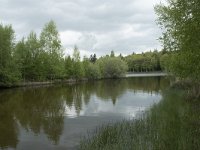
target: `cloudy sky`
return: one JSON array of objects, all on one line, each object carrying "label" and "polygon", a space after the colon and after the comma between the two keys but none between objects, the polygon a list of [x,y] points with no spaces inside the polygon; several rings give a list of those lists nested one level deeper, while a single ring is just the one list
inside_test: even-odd
[{"label": "cloudy sky", "polygon": [[135,52],[138,53],[145,51],[161,48],[159,41],[157,40],[161,33],[155,22],[156,16],[154,12],[153,7],[161,1],[159,0],[0,0],[0,23],[7,24],[12,24],[13,27],[16,33],[16,39],[20,39],[21,37],[26,36],[33,30],[39,34],[45,23],[51,20],[55,21],[60,34],[61,40],[67,54],[71,54],[73,47],[75,44],[79,47],[82,56],[86,54],[88,56],[93,53],[95,53],[99,56],[109,54],[112,49],[117,54],[121,53],[125,55]]}]

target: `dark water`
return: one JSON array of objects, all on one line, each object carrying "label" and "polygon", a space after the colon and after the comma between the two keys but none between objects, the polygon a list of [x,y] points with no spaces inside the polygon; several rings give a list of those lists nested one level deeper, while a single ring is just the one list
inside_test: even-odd
[{"label": "dark water", "polygon": [[85,135],[88,130],[93,130],[98,126],[108,122],[115,122],[124,119],[131,119],[136,117],[155,103],[158,103],[162,98],[161,91],[169,86],[169,80],[164,77],[134,77],[136,78],[131,78],[115,80],[106,80],[68,85],[34,88],[2,90],[0,92],[0,149],[40,150],[51,149],[63,150],[70,149],[76,149],[81,137]]}]

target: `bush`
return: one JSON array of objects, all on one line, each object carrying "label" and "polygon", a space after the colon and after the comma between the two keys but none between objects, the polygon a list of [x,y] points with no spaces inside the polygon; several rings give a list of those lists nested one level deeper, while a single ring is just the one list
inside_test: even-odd
[{"label": "bush", "polygon": [[119,58],[115,57],[103,57],[101,58],[97,61],[97,62],[100,68],[101,76],[104,78],[118,78],[124,76],[127,70],[128,70],[128,66],[127,65],[124,61]]},{"label": "bush", "polygon": [[100,73],[99,66],[96,64],[89,63],[87,67],[86,69],[85,67],[85,74],[88,79],[96,79],[100,78]]}]

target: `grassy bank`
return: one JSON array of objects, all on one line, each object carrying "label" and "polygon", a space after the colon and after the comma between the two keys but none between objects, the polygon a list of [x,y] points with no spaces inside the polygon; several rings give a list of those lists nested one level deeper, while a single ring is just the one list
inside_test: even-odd
[{"label": "grassy bank", "polygon": [[186,94],[185,95],[187,100],[195,100],[200,99],[200,83],[198,82],[196,82],[188,79],[186,80],[180,80],[174,83],[171,88],[175,89],[184,90]]},{"label": "grassy bank", "polygon": [[80,150],[109,150],[113,149],[118,150],[128,150],[132,149],[139,150],[146,150],[144,149],[152,150],[159,149],[166,150],[186,150],[191,149],[195,150],[200,149],[200,140],[199,142],[200,134],[200,105],[199,101],[191,101],[189,102],[185,100],[185,90],[174,90],[173,88],[163,93],[163,100],[159,104],[154,106],[145,114],[138,120],[134,120],[124,121],[118,123],[105,125],[90,133],[82,141],[80,145]]}]

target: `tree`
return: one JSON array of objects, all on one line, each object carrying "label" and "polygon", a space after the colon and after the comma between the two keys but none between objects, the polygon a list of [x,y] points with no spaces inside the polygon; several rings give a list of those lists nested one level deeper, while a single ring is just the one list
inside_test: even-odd
[{"label": "tree", "polygon": [[124,58],[122,54],[120,52],[120,55],[118,57],[123,60]]},{"label": "tree", "polygon": [[30,54],[30,57],[28,61],[30,61],[26,63],[29,64],[28,68],[30,69],[29,73],[29,78],[33,80],[40,80],[44,78],[43,69],[44,69],[42,65],[42,53],[40,47],[40,42],[37,37],[36,33],[32,32],[31,32],[28,37],[27,40],[26,44],[26,48],[27,48]]},{"label": "tree", "polygon": [[50,22],[46,24],[41,33],[40,38],[41,47],[42,51],[46,52],[45,60],[44,61],[46,67],[47,77],[50,79],[52,79],[60,77],[64,71],[63,56],[63,50],[61,45],[61,41],[59,37],[59,34],[57,30],[56,25],[53,21],[50,21]]},{"label": "tree", "polygon": [[27,38],[27,40],[24,39],[26,38],[22,38],[22,40],[18,42],[15,49],[16,49],[15,53],[14,54],[20,67],[19,69],[22,74],[23,80],[40,80],[44,78],[43,71],[42,62],[40,46],[40,43],[35,32],[31,32]]},{"label": "tree", "polygon": [[9,86],[18,81],[19,81],[21,76],[19,70],[18,72],[18,67],[15,63],[15,59],[13,58],[13,54],[15,49],[14,48],[14,31],[11,26],[4,26],[0,24],[0,85],[3,86]]},{"label": "tree", "polygon": [[72,58],[73,63],[73,67],[72,76],[77,79],[82,77],[84,74],[84,72],[82,64],[80,60],[80,53],[77,46],[74,46],[73,59]]},{"label": "tree", "polygon": [[66,56],[68,57],[65,57],[65,78],[71,78],[73,75],[73,61],[70,56]]},{"label": "tree", "polygon": [[100,68],[101,76],[104,78],[116,78],[124,76],[128,68],[127,64],[124,61],[117,57],[103,57],[99,59],[98,58],[97,64],[98,64]]},{"label": "tree", "polygon": [[16,65],[17,65],[20,72],[24,81],[25,81],[25,65],[26,59],[25,61],[26,57],[26,52],[27,50],[26,45],[25,38],[22,38],[21,41],[18,42],[15,47],[14,57],[16,61]]},{"label": "tree", "polygon": [[110,56],[111,57],[115,57],[115,54],[113,50],[112,49]]},{"label": "tree", "polygon": [[95,63],[97,59],[96,56],[96,54],[92,55],[90,55],[90,62]]},{"label": "tree", "polygon": [[73,60],[76,62],[80,62],[80,51],[79,51],[77,46],[75,44],[73,52]]},{"label": "tree", "polygon": [[99,66],[97,64],[89,63],[85,71],[85,74],[86,78],[91,79],[96,79],[100,78],[100,73]]},{"label": "tree", "polygon": [[165,53],[161,56],[160,61],[160,63],[162,70],[166,70],[165,71],[170,69],[168,67],[170,63],[169,61],[170,59],[168,54],[166,53]]},{"label": "tree", "polygon": [[161,38],[161,41],[163,45],[165,50],[170,51],[175,51],[170,54],[171,62],[169,67],[171,72],[177,76],[181,78],[188,78],[194,81],[200,81],[200,49],[199,51],[200,45],[200,32],[199,28],[200,20],[200,0],[168,0],[168,5],[160,4],[155,7],[156,14],[158,15],[158,23],[163,30],[163,34]]}]

